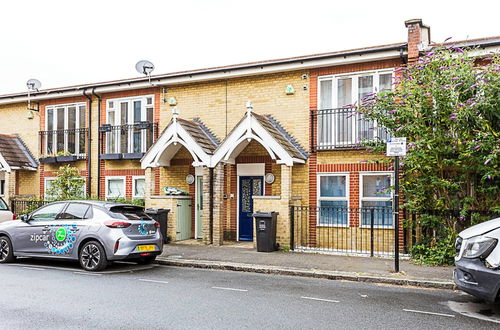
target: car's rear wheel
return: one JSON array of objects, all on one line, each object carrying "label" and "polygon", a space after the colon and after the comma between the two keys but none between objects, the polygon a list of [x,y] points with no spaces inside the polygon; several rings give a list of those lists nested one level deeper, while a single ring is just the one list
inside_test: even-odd
[{"label": "car's rear wheel", "polygon": [[153,263],[156,259],[156,255],[154,255],[152,256],[142,257],[137,260],[137,263],[141,265],[148,265]]},{"label": "car's rear wheel", "polygon": [[79,255],[79,261],[82,268],[87,271],[100,271],[106,268],[108,264],[105,251],[101,244],[96,241],[90,241],[85,243],[81,249]]},{"label": "car's rear wheel", "polygon": [[16,257],[15,257],[13,252],[12,244],[9,238],[5,236],[1,236],[0,239],[0,263],[9,263],[15,261]]}]

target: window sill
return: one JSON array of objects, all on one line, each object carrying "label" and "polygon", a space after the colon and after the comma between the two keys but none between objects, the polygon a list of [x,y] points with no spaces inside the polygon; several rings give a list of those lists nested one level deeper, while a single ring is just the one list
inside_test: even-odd
[{"label": "window sill", "polygon": [[101,154],[100,157],[103,160],[118,160],[122,158],[122,154],[118,153],[112,153],[108,154]]},{"label": "window sill", "polygon": [[58,163],[71,162],[75,162],[81,160],[85,160],[87,155],[83,154],[81,155],[75,155],[59,156],[55,156],[39,158],[40,163]]},{"label": "window sill", "polygon": [[142,159],[142,158],[144,155],[144,153],[140,152],[138,153],[123,153],[122,155],[122,159],[134,160],[138,159]]}]

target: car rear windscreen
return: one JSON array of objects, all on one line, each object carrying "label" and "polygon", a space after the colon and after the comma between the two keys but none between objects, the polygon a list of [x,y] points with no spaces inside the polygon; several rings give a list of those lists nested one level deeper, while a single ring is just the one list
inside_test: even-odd
[{"label": "car rear windscreen", "polygon": [[128,206],[114,206],[109,209],[109,213],[112,217],[116,219],[127,220],[152,220],[144,211],[144,209],[140,207]]}]

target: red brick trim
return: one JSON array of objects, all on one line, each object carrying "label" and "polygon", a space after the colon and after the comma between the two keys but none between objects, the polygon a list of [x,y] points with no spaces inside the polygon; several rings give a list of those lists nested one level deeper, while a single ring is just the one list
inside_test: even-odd
[{"label": "red brick trim", "polygon": [[381,163],[377,164],[378,163],[354,163],[350,164],[317,164],[317,172],[342,172],[363,171],[386,171],[390,170],[390,165]]}]

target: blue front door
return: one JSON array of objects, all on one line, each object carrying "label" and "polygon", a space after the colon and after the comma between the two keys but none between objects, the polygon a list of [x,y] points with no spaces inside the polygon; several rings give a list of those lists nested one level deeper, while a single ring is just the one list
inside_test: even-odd
[{"label": "blue front door", "polygon": [[259,176],[242,176],[239,180],[239,241],[253,241],[253,200],[252,196],[256,195],[258,196],[263,194],[263,178]]}]

